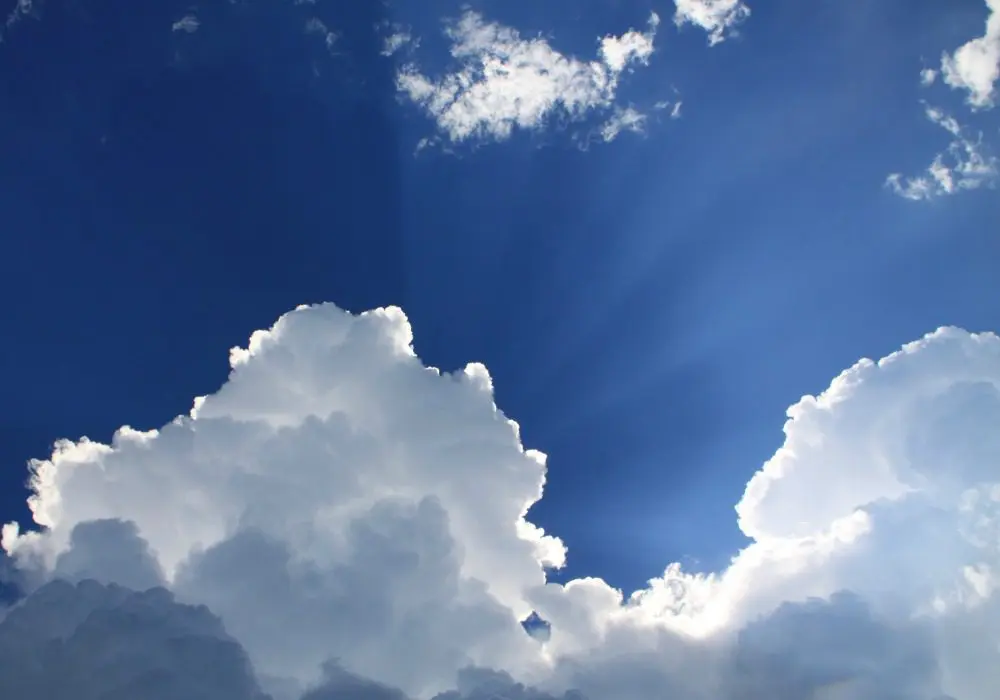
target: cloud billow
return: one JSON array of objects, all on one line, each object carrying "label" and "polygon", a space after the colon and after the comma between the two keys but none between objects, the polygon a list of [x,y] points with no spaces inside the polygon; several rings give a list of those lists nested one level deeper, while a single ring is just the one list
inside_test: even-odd
[{"label": "cloud billow", "polygon": [[0,623],[0,698],[44,698],[48,700],[123,700],[140,697],[146,700],[268,700],[256,683],[250,664],[240,645],[226,634],[219,620],[204,608],[178,605],[168,591],[159,587],[141,593],[87,579],[74,585],[58,579],[41,587],[9,612]]},{"label": "cloud billow", "polygon": [[[527,522],[526,512],[543,494],[546,458],[522,445],[517,425],[495,406],[491,376],[480,364],[447,374],[425,366],[413,352],[411,327],[402,311],[389,307],[354,316],[328,304],[295,309],[230,353],[230,378],[217,392],[194,400],[192,411],[155,431],[122,428],[110,443],[61,441],[50,458],[33,463],[31,508],[39,531],[4,528],[3,546],[27,581],[71,580],[44,585],[5,614],[3,629],[31,627],[37,644],[19,658],[40,658],[50,639],[89,639],[87,645],[61,642],[60,663],[86,669],[115,657],[122,685],[133,683],[126,666],[165,677],[204,652],[186,652],[186,637],[219,647],[234,693],[265,692],[275,700],[345,698],[437,700],[575,700],[829,699],[834,700],[991,700],[1000,670],[989,650],[1000,642],[1000,444],[995,437],[1000,408],[1000,337],[943,327],[879,361],[860,360],[817,396],[806,396],[789,410],[784,445],[751,479],[737,509],[740,526],[753,541],[718,574],[692,575],[673,563],[646,588],[627,597],[596,577],[551,584],[545,572],[564,563],[562,541]],[[546,635],[528,635],[520,622],[530,617],[546,622]],[[141,611],[132,628],[120,628],[118,606]],[[224,681],[189,674],[176,688]],[[148,625],[152,647],[142,654],[140,628]]]}]

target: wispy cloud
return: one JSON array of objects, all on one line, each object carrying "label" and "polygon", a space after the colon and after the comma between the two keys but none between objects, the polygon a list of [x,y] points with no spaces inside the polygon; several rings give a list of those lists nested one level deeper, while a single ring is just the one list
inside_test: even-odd
[{"label": "wispy cloud", "polygon": [[199,19],[194,14],[188,14],[173,23],[172,27],[172,31],[176,32],[181,31],[188,33],[193,33],[197,31],[200,25]]},{"label": "wispy cloud", "polygon": [[456,70],[441,77],[432,77],[422,73],[415,63],[406,63],[398,70],[397,87],[403,96],[421,107],[435,122],[442,137],[454,143],[475,139],[504,141],[515,129],[530,130],[540,128],[556,117],[578,122],[592,112],[613,111],[621,75],[632,66],[647,64],[654,50],[653,44],[659,18],[655,13],[651,15],[645,31],[631,30],[620,36],[607,36],[599,40],[598,57],[592,60],[583,60],[560,53],[541,37],[525,38],[515,29],[487,21],[478,13],[469,11],[446,27],[445,33],[451,42],[451,54],[458,63]]},{"label": "wispy cloud", "polygon": [[312,17],[305,22],[305,31],[307,34],[319,36],[325,45],[328,51],[333,52],[334,47],[339,39],[338,33],[330,29],[325,22],[317,17]]},{"label": "wispy cloud", "polygon": [[637,133],[644,133],[647,116],[632,107],[617,108],[613,115],[602,125],[601,132],[601,137],[605,142],[609,142],[615,139],[621,132],[626,131]]},{"label": "wispy cloud", "polygon": [[[912,201],[920,201],[994,185],[998,175],[998,162],[980,132],[973,138],[956,118],[940,108],[925,105],[925,114],[928,119],[948,132],[952,137],[946,148],[937,154],[921,175],[905,176],[897,171],[886,178],[886,186],[896,194]],[[952,52],[943,52],[939,69],[925,67],[920,73],[920,84],[925,88],[929,88],[940,80],[951,88],[967,92],[965,103],[972,111],[991,109],[995,106],[996,84],[1000,76],[1000,0],[985,0],[988,12],[984,34],[967,42]]]},{"label": "wispy cloud", "polygon": [[927,106],[925,112],[928,119],[949,133],[952,138],[946,149],[936,155],[923,174],[907,178],[900,173],[892,173],[886,180],[887,186],[898,195],[914,201],[925,200],[994,184],[998,174],[998,160],[988,153],[980,134],[974,139],[967,135],[965,130],[954,117],[947,114],[938,108]]},{"label": "wispy cloud", "polygon": [[394,31],[383,39],[383,47],[381,53],[384,56],[392,56],[405,47],[413,44],[414,40],[409,30],[396,27]]},{"label": "wispy cloud", "polygon": [[[17,0],[13,8],[9,12],[4,22],[3,29],[8,31],[25,18],[30,17],[37,17],[40,9],[40,4],[39,0]],[[0,42],[3,38],[3,33],[0,31]]]}]

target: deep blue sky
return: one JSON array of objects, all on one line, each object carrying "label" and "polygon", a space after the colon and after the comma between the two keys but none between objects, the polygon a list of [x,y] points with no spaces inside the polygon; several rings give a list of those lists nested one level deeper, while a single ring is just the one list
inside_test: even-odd
[{"label": "deep blue sky", "polygon": [[[458,2],[406,3],[384,10],[375,3],[212,2],[198,9],[202,25],[193,35],[169,31],[188,4],[49,0],[38,19],[24,19],[6,33],[0,56],[0,520],[25,519],[25,462],[62,436],[106,440],[119,425],[158,427],[225,380],[228,349],[299,303],[329,301],[355,311],[386,304],[401,304],[414,325],[416,350],[427,363],[451,370],[475,359],[490,367],[501,408],[521,424],[524,442],[550,454],[548,493],[531,518],[569,544],[569,573],[598,575],[631,590],[676,559],[715,569],[741,545],[732,510],[748,478],[780,443],[785,408],[863,356],[879,357],[945,323],[977,330],[1000,330],[1000,197],[990,188],[922,203],[905,201],[881,187],[889,171],[917,172],[946,144],[946,134],[922,117],[918,72],[941,53],[981,33],[986,11],[981,1],[761,2],[739,36],[709,49],[702,31],[663,24],[653,65],[629,79],[634,96],[683,95],[683,117],[584,151],[559,129],[517,135],[503,143],[413,153],[435,125],[396,96],[392,62],[379,56],[378,21],[403,20],[421,34],[431,68],[447,66],[438,21],[461,10]],[[484,15],[531,33],[543,32],[562,52],[592,55],[595,37],[641,25],[652,8],[669,19],[673,4],[630,0],[549,3],[478,3]],[[302,23],[316,15],[341,34],[334,55]],[[996,135],[996,114],[974,123]],[[961,95],[935,94],[957,106]]]}]

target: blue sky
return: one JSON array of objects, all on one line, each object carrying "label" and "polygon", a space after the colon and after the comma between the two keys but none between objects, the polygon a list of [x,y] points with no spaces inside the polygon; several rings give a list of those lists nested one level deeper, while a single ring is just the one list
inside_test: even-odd
[{"label": "blue sky", "polygon": [[[47,458],[60,437],[109,443],[119,426],[157,430],[227,382],[229,350],[298,305],[330,302],[353,313],[395,304],[406,312],[419,360],[450,373],[477,361],[488,367],[497,406],[520,425],[520,441],[548,455],[545,496],[532,506],[528,519],[566,544],[566,565],[550,582],[597,576],[628,594],[679,561],[688,572],[722,572],[758,531],[739,527],[735,510],[751,478],[789,439],[781,432],[789,405],[821,391],[862,357],[882,358],[944,325],[979,333],[1000,329],[1000,199],[995,188],[1000,129],[994,105],[1000,38],[995,0],[777,3],[607,1],[584,2],[316,2],[108,3],[51,1],[13,11],[0,44],[0,292],[3,296],[0,410],[0,516],[30,529],[26,461]],[[112,495],[92,502],[65,492],[78,521],[126,515]],[[412,692],[424,681],[404,674],[386,679]],[[267,648],[243,639],[256,663]]]}]

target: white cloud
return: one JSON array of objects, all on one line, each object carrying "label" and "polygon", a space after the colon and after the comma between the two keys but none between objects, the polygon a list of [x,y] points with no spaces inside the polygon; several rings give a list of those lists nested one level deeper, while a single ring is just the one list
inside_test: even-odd
[{"label": "white cloud", "polygon": [[735,28],[749,17],[751,12],[749,7],[740,0],[674,0],[676,8],[674,19],[677,25],[691,24],[699,27],[708,33],[710,45],[715,45],[723,41]]},{"label": "white cloud", "polygon": [[199,19],[194,14],[188,14],[173,23],[172,28],[173,32],[182,31],[188,33],[193,33],[197,31],[200,25]]},{"label": "white cloud", "polygon": [[676,119],[680,118],[683,104],[682,100],[679,99],[674,102],[670,102],[669,100],[664,100],[657,102],[654,106],[655,110],[660,111],[669,110],[669,117],[672,119]]},{"label": "white cloud", "polygon": [[998,160],[988,153],[980,135],[974,140],[968,136],[956,119],[937,108],[929,106],[924,110],[928,119],[948,132],[952,138],[946,149],[936,156],[923,174],[908,178],[899,173],[892,173],[885,182],[893,192],[907,199],[917,201],[993,185],[996,181],[998,173]]},{"label": "white cloud", "polygon": [[511,609],[527,614],[522,591],[544,581],[540,562],[562,563],[562,546],[521,519],[541,493],[544,457],[521,448],[516,428],[493,405],[489,375],[476,364],[452,376],[424,368],[411,351],[409,324],[398,310],[379,310],[356,318],[327,305],[286,315],[269,331],[254,333],[247,350],[233,350],[233,376],[219,392],[197,401],[195,411],[155,432],[121,429],[109,447],[93,442],[61,443],[52,459],[35,467],[35,519],[50,528],[45,536],[16,539],[8,528],[4,542],[14,550],[38,552],[51,568],[78,524],[105,517],[133,521],[147,540],[172,588],[185,599],[209,603],[258,661],[261,672],[306,680],[331,655],[414,693],[444,688],[444,680],[468,662],[500,663],[534,642],[521,633]]},{"label": "white cloud", "polygon": [[395,27],[393,32],[383,39],[383,47],[381,53],[384,56],[391,56],[395,54],[405,47],[410,46],[416,43],[410,31],[399,27]]},{"label": "white cloud", "polygon": [[[935,107],[926,107],[925,112],[929,120],[947,130],[952,138],[946,149],[935,156],[922,174],[910,177],[897,173],[889,174],[885,184],[896,194],[912,201],[926,200],[963,191],[994,185],[998,174],[997,158],[989,154],[981,135],[973,139],[967,136],[964,129],[954,117]],[[994,107],[997,81],[1000,77],[1000,0],[986,0],[988,15],[983,36],[970,40],[950,54],[946,52],[942,55],[940,70],[925,68],[920,73],[921,86],[928,87],[934,84],[940,76],[949,87],[967,92],[966,102],[973,110],[988,109]]]},{"label": "white cloud", "polygon": [[328,51],[333,51],[335,45],[339,38],[339,35],[328,27],[325,22],[315,16],[306,21],[305,26],[305,33],[321,37]]},{"label": "white cloud", "polygon": [[944,81],[953,88],[968,91],[967,101],[973,108],[991,108],[995,105],[996,84],[1000,76],[1000,0],[985,0],[989,12],[983,36],[971,40],[950,54],[946,53],[942,56],[941,71]]},{"label": "white cloud", "polygon": [[402,65],[397,76],[397,85],[401,94],[422,108],[436,123],[441,134],[453,143],[473,139],[504,140],[516,129],[537,129],[556,117],[576,122],[593,112],[603,112],[613,109],[622,73],[631,66],[646,64],[653,52],[653,42],[659,19],[655,13],[651,15],[646,32],[631,30],[620,36],[607,36],[599,41],[598,59],[586,61],[559,53],[542,38],[524,38],[514,29],[486,21],[477,13],[468,11],[459,20],[448,25],[445,32],[452,44],[451,55],[459,63],[456,71],[437,78],[426,76],[413,62]]},{"label": "white cloud", "polygon": [[623,131],[630,131],[636,133],[643,133],[647,119],[647,117],[632,107],[616,109],[612,115],[602,126],[600,131],[601,137],[605,142],[609,142],[613,140]]},{"label": "white cloud", "polygon": [[[992,700],[1000,679],[996,658],[1000,637],[1000,432],[1000,337],[944,328],[877,362],[861,361],[835,379],[826,391],[789,408],[784,444],[751,480],[737,509],[741,528],[755,540],[722,573],[691,576],[675,565],[628,599],[598,578],[546,584],[542,564],[561,562],[564,547],[523,520],[527,508],[541,496],[545,458],[522,447],[516,427],[496,409],[489,374],[478,364],[449,375],[424,367],[412,351],[410,326],[400,311],[388,308],[353,317],[329,305],[296,309],[231,353],[232,372],[225,386],[158,431],[120,430],[109,446],[90,441],[62,442],[51,458],[34,465],[32,509],[40,534],[5,527],[3,543],[22,569],[69,576],[163,582],[182,602],[207,604],[246,649],[265,688],[279,700],[305,698],[428,698],[445,691],[440,700],[552,700],[575,688],[590,700],[869,700],[874,697],[898,700]],[[517,624],[532,609],[552,625],[548,641],[531,638]],[[35,627],[57,626],[66,615],[54,613]]]}]

